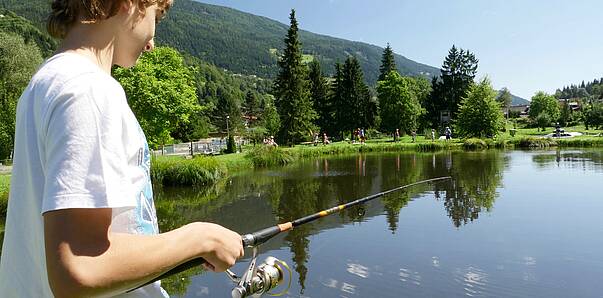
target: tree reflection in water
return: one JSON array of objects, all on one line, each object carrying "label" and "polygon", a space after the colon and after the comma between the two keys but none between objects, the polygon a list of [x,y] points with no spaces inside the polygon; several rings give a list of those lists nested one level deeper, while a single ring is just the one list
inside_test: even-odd
[{"label": "tree reflection in water", "polygon": [[[367,155],[361,154],[351,157],[322,158],[282,168],[255,172],[221,182],[209,188],[180,190],[166,189],[157,191],[157,209],[161,230],[169,230],[193,221],[212,221],[242,233],[255,231],[259,229],[295,219],[372,194],[424,179],[443,176],[453,176],[451,181],[422,185],[388,195],[364,206],[360,206],[294,229],[283,236],[285,243],[274,240],[263,245],[263,250],[280,249],[281,245],[288,246],[292,254],[293,268],[297,274],[302,295],[309,272],[307,266],[310,255],[310,237],[316,233],[385,214],[389,231],[395,234],[398,227],[400,210],[414,198],[433,191],[437,199],[443,200],[445,208],[455,227],[459,227],[478,218],[480,212],[491,209],[497,196],[496,190],[502,182],[502,174],[507,161],[504,154],[496,151],[484,151],[474,153],[452,152]],[[185,293],[192,275],[201,274],[199,270],[184,273],[176,277],[164,280],[163,284],[170,293],[180,295]]]}]

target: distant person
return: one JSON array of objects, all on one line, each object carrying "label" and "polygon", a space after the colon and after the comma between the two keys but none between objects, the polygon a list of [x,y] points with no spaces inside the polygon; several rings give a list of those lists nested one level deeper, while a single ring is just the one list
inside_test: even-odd
[{"label": "distant person", "polygon": [[446,140],[450,140],[451,138],[451,130],[448,126],[445,128],[445,132]]},{"label": "distant person", "polygon": [[53,0],[47,26],[51,36],[62,40],[55,54],[42,64],[19,99],[15,131],[15,153],[0,266],[0,292],[2,297],[169,297],[158,281],[131,292],[127,292],[154,279],[174,267],[193,259],[204,258],[208,270],[225,271],[244,255],[240,235],[216,224],[196,222],[159,234],[150,176],[150,152],[146,138],[128,104],[123,87],[111,76],[111,68],[116,65],[127,68],[134,66],[142,52],[153,50],[155,26],[173,3],[169,0],[142,1],[92,0]]},{"label": "distant person", "polygon": [[416,141],[416,131],[413,130],[411,133],[412,138],[412,142],[415,143]]},{"label": "distant person", "polygon": [[330,142],[328,137],[325,131],[323,134],[322,140],[323,144],[324,145],[328,145]]},{"label": "distant person", "polygon": [[361,130],[360,128],[360,134],[359,132],[360,137],[360,141],[361,143],[365,143],[366,138],[365,137],[365,131],[363,127]]},{"label": "distant person", "polygon": [[275,141],[274,136],[270,136],[269,141],[269,145],[271,146],[278,147],[278,145]]},{"label": "distant person", "polygon": [[397,127],[394,134],[394,142],[398,142],[400,137],[399,129]]},{"label": "distant person", "polygon": [[431,138],[432,142],[435,141],[435,129],[432,128],[431,131]]}]

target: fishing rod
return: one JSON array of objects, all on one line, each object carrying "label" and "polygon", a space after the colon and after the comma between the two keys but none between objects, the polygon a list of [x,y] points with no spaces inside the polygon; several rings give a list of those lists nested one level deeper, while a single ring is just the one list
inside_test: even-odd
[{"label": "fishing rod", "polygon": [[[358,199],[354,201],[343,204],[288,222],[269,227],[249,234],[245,234],[241,236],[243,246],[253,248],[253,255],[250,264],[243,277],[239,277],[231,271],[227,269],[226,273],[231,280],[238,285],[232,290],[232,297],[240,298],[258,294],[260,295],[267,293],[273,296],[279,296],[285,293],[288,289],[281,293],[277,294],[270,294],[269,291],[275,288],[283,281],[285,273],[284,269],[287,269],[291,278],[291,271],[286,263],[273,257],[269,257],[260,265],[256,267],[256,262],[258,251],[258,246],[264,243],[279,234],[293,229],[294,228],[356,205],[362,204],[390,193],[421,184],[449,179],[452,177],[439,177],[419,181]],[[202,258],[197,258],[177,266],[156,278],[139,287],[141,287],[162,279],[199,266],[207,262]],[[289,286],[292,280],[289,277]]]}]

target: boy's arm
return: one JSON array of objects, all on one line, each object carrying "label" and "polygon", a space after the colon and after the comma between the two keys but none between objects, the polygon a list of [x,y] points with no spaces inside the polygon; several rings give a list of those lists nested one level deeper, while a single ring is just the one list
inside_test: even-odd
[{"label": "boy's arm", "polygon": [[85,297],[114,295],[125,292],[149,281],[176,266],[191,259],[202,257],[217,271],[224,271],[233,265],[237,259],[244,255],[240,235],[234,232],[217,225],[208,223],[193,223],[172,231],[156,235],[140,235],[116,233],[109,232],[113,211],[107,207],[97,209],[64,209],[44,213],[44,223],[46,263],[50,287],[56,297]]}]

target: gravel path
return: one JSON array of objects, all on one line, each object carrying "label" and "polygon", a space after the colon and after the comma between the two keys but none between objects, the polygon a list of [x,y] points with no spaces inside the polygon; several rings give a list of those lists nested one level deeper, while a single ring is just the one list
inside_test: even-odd
[{"label": "gravel path", "polygon": [[12,166],[8,166],[0,165],[0,174],[9,173],[12,171]]}]

